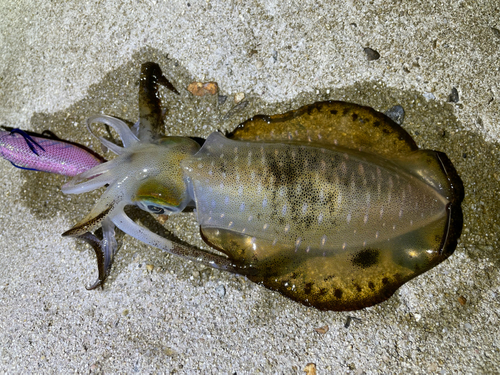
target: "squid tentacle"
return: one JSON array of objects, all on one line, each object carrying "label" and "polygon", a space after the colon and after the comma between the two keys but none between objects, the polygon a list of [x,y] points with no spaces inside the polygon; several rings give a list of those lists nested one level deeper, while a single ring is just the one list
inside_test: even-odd
[{"label": "squid tentacle", "polygon": [[122,210],[117,210],[116,215],[111,219],[118,228],[129,235],[145,243],[165,251],[171,254],[206,265],[210,267],[219,269],[234,273],[242,274],[242,268],[233,262],[228,258],[199,249],[191,246],[187,246],[179,243],[173,242],[149,230],[148,228],[141,226],[135,222]]},{"label": "squid tentacle", "polygon": [[[139,140],[126,123],[119,119],[111,116],[105,115],[93,115],[87,119],[87,128],[92,135],[98,139],[99,139],[102,144],[116,154],[119,155],[123,153],[123,149],[131,146],[139,141]],[[112,127],[116,131],[120,137],[124,146],[125,147],[121,147],[103,137],[96,135],[92,129],[91,125],[98,122],[105,124]]]},{"label": "squid tentacle", "polygon": [[71,180],[62,186],[61,191],[66,194],[78,194],[91,191],[107,184],[111,184],[117,178],[112,169],[116,167],[122,162],[118,159],[113,159],[113,160],[106,162],[88,170],[76,176]]},{"label": "squid tentacle", "polygon": [[233,273],[244,274],[249,274],[251,270],[246,270],[234,263],[228,258],[215,254],[210,253],[194,247],[171,241],[134,222],[124,211],[125,203],[121,202],[111,210],[101,224],[103,232],[103,239],[99,240],[94,234],[89,231],[76,234],[67,234],[69,231],[63,234],[63,236],[68,235],[82,240],[89,244],[95,252],[98,268],[98,279],[91,285],[85,288],[91,290],[103,285],[109,274],[117,247],[114,228],[117,227],[125,233],[145,243],[153,246],[172,254],[204,265]]},{"label": "squid tentacle", "polygon": [[103,239],[99,240],[93,233],[89,232],[84,233],[75,237],[84,241],[90,245],[95,252],[98,266],[98,278],[94,283],[86,287],[87,290],[93,290],[100,286],[103,287],[104,282],[109,274],[111,267],[113,258],[118,246],[114,236],[115,234],[114,229],[114,225],[110,219],[105,219],[102,224],[103,234]]},{"label": "squid tentacle", "polygon": [[115,177],[108,174],[103,174],[84,182],[79,183],[80,180],[72,180],[64,185],[61,189],[65,194],[77,194],[91,191],[101,187],[112,182]]},{"label": "squid tentacle", "polygon": [[133,126],[137,128],[140,141],[150,142],[157,138],[160,134],[163,123],[162,111],[159,98],[157,96],[158,84],[164,86],[177,95],[181,95],[163,74],[161,69],[156,63],[148,62],[141,65],[141,75],[139,91],[139,121]]},{"label": "squid tentacle", "polygon": [[62,234],[64,236],[76,236],[88,231],[92,231],[98,228],[106,219],[111,218],[116,215],[118,211],[123,209],[129,203],[128,200],[124,200],[123,192],[120,192],[120,184],[112,183],[106,190],[91,210],[86,216],[70,229]]}]

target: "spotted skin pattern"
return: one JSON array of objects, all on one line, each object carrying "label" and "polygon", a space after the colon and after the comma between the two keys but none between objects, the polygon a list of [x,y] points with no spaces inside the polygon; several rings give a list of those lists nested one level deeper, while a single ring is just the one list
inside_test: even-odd
[{"label": "spotted skin pattern", "polygon": [[[425,181],[416,173],[377,155],[336,146],[324,147],[293,142],[250,142],[230,140],[218,133],[212,133],[197,154],[180,162],[193,187],[198,219],[205,242],[225,253],[245,270],[249,278],[298,301],[321,309],[346,310],[367,306],[385,299],[403,283],[445,258],[443,254],[443,235],[447,234],[451,215],[450,200],[445,196],[451,191],[437,188]],[[429,153],[414,151],[413,158],[428,157]]]}]

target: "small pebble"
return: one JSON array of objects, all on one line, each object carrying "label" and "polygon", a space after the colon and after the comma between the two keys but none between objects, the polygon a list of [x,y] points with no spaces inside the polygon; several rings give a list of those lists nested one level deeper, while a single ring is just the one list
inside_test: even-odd
[{"label": "small pebble", "polygon": [[327,325],[317,328],[315,328],[315,331],[319,333],[320,334],[326,334],[328,332],[329,328],[329,326]]},{"label": "small pebble", "polygon": [[364,50],[367,57],[368,61],[378,60],[380,58],[380,54],[375,50],[372,49],[368,47],[364,48]]},{"label": "small pebble", "polygon": [[227,98],[227,96],[223,95],[219,95],[218,98],[218,105],[222,105],[226,102]]},{"label": "small pebble", "polygon": [[433,94],[429,92],[424,92],[423,95],[427,100],[432,100],[436,99],[434,95],[435,94]]},{"label": "small pebble", "polygon": [[238,104],[238,103],[242,102],[245,98],[245,94],[241,92],[236,94],[235,93],[234,99],[234,103]]},{"label": "small pebble", "polygon": [[154,268],[154,265],[150,264],[148,264],[147,263],[146,268],[148,272],[152,272]]},{"label": "small pebble", "polygon": [[385,112],[386,117],[387,116],[399,125],[402,125],[404,120],[405,114],[404,108],[403,107],[399,105],[395,105]]},{"label": "small pebble", "polygon": [[203,96],[207,94],[213,95],[217,93],[218,91],[218,84],[215,82],[208,82],[204,83],[200,82],[194,82],[190,84],[189,84],[187,88],[187,90],[196,96]]},{"label": "small pebble", "polygon": [[168,215],[160,214],[161,215],[156,215],[156,219],[160,224],[164,225],[168,219],[169,216]]},{"label": "small pebble", "polygon": [[362,320],[356,317],[350,316],[348,316],[346,320],[346,323],[344,324],[344,328],[346,328],[346,329],[350,327],[352,321],[358,320],[356,321],[360,321]]},{"label": "small pebble", "polygon": [[450,102],[457,103],[459,100],[459,95],[458,90],[454,87],[453,87],[450,94],[448,98],[448,102]]},{"label": "small pebble", "polygon": [[304,369],[303,371],[307,374],[305,375],[315,375],[317,374],[316,369],[316,365],[313,363],[308,363]]},{"label": "small pebble", "polygon": [[467,300],[464,296],[460,296],[458,299],[458,301],[463,307],[466,304]]},{"label": "small pebble", "polygon": [[219,285],[215,290],[217,294],[218,294],[220,298],[223,298],[224,297],[226,293],[226,289],[225,289],[224,285]]}]

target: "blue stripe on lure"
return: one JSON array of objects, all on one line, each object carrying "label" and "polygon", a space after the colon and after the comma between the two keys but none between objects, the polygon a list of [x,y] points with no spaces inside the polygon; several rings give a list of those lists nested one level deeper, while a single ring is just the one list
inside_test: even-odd
[{"label": "blue stripe on lure", "polygon": [[[453,253],[462,230],[462,213],[463,185],[448,157],[442,152],[419,149],[408,133],[386,116],[370,108],[348,103],[331,101],[312,104],[287,113],[271,116],[256,116],[242,124],[228,138],[218,133],[211,134],[202,146],[189,138],[158,136],[155,131],[162,123],[159,102],[155,95],[158,81],[166,82],[157,63],[145,63],[142,68],[139,96],[140,119],[134,128],[139,129],[136,135],[123,121],[107,116],[92,116],[87,123],[101,122],[112,126],[122,137],[124,148],[101,139],[104,144],[118,154],[117,158],[80,174],[62,188],[65,193],[83,193],[107,184],[107,189],[88,215],[62,235],[78,237],[92,244],[98,257],[99,277],[91,288],[102,285],[108,274],[116,248],[114,226],[142,241],[172,253],[217,268],[244,275],[254,281],[305,305],[324,310],[350,310],[363,308],[386,300],[404,283],[440,263]],[[194,205],[202,237],[207,244],[223,253],[218,255],[168,240],[135,223],[124,212],[125,205],[135,205],[154,214],[174,214]],[[99,241],[91,232],[102,225],[104,238]]]},{"label": "blue stripe on lure", "polygon": [[[35,141],[32,137],[22,130],[17,128],[15,128],[10,131],[10,135],[16,134],[20,134],[24,139],[26,143],[29,148],[34,154],[38,156],[39,155],[37,149],[36,151],[37,146],[40,150],[45,151],[45,149]],[[40,171],[40,170],[32,168],[20,166],[21,165],[16,165],[14,162],[9,160],[9,161],[14,167],[25,170]]]},{"label": "blue stripe on lure", "polygon": [[37,155],[39,155],[38,151],[35,149],[38,148],[42,151],[46,150],[36,141],[28,134],[24,131],[20,129],[16,128],[14,128],[10,133],[11,135],[16,133],[21,135],[23,137],[31,151]]}]

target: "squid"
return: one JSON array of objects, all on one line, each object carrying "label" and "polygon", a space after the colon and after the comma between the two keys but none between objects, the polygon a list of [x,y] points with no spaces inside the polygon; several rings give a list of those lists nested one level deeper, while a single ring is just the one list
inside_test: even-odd
[{"label": "squid", "polygon": [[[94,135],[93,124],[100,123],[112,127],[121,138],[122,146],[98,136],[102,144],[118,156],[108,162],[98,158],[61,188],[65,194],[80,194],[105,186],[106,190],[89,213],[62,235],[81,239],[92,245],[97,257],[99,277],[88,289],[101,287],[109,274],[117,247],[115,227],[143,242],[175,255],[199,262],[211,267],[245,276],[250,280],[300,303],[322,310],[356,310],[384,302],[404,283],[436,266],[453,254],[462,230],[463,184],[451,161],[443,152],[420,149],[405,130],[385,115],[371,108],[339,101],[317,102],[283,114],[255,116],[241,124],[230,134],[212,133],[202,142],[187,137],[161,136],[162,116],[160,103],[156,96],[159,83],[178,95],[177,89],[165,78],[158,64],[145,62],[142,66],[139,93],[139,120],[132,128],[120,119],[104,115],[94,115],[87,120],[87,127]],[[174,215],[191,207],[194,211],[203,241],[216,251],[210,252],[163,237],[132,220],[123,209],[128,205],[134,205],[154,215]],[[30,147],[31,153],[42,152],[35,142],[18,133]],[[70,165],[79,158],[70,156],[64,162]],[[103,234],[101,240],[93,233],[100,228]],[[1,155],[12,161],[12,156]]]}]

